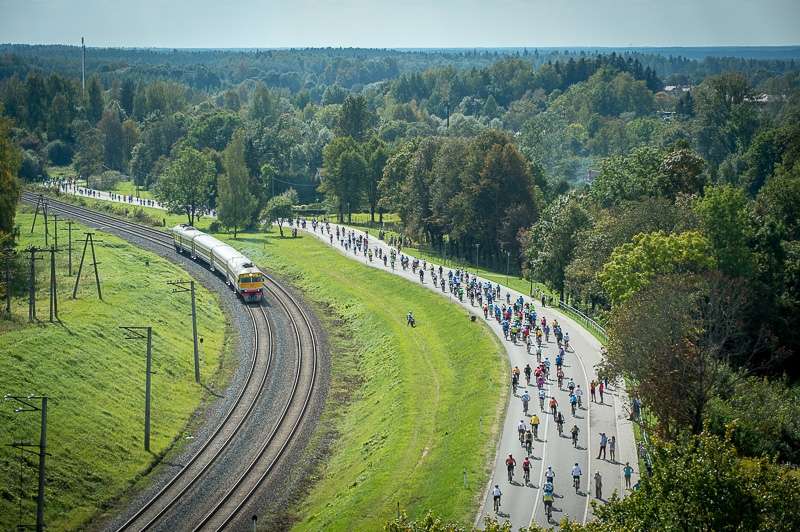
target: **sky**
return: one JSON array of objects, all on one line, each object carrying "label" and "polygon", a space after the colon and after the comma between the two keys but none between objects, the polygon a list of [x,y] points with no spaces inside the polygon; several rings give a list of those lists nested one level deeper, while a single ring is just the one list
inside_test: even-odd
[{"label": "sky", "polygon": [[336,47],[421,47],[692,46],[800,45],[800,0],[362,0],[0,0],[0,43],[77,44],[84,35],[89,46],[114,47],[225,48]]}]

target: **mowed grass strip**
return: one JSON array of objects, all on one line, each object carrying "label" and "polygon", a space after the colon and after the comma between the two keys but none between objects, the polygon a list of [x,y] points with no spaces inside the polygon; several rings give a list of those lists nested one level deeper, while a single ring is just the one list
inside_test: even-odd
[{"label": "mowed grass strip", "polygon": [[[310,300],[318,304],[332,334],[333,351],[331,392],[321,422],[326,429],[333,424],[339,437],[324,471],[306,499],[297,505],[299,530],[380,530],[400,507],[418,518],[429,509],[464,523],[471,522],[478,506],[475,500],[485,486],[495,451],[496,434],[506,399],[503,384],[507,364],[502,345],[483,323],[470,321],[468,314],[440,296],[391,274],[370,268],[338,253],[309,235],[282,239],[275,233],[241,235],[237,240],[218,234],[265,268],[291,278]],[[406,326],[405,315],[412,309],[419,325],[413,329]],[[334,403],[349,394],[349,401],[344,408]]]},{"label": "mowed grass strip", "polygon": [[[80,529],[150,468],[177,437],[182,442],[187,421],[204,398],[205,390],[194,383],[189,294],[172,294],[166,280],[189,279],[188,273],[173,264],[109,234],[98,233],[96,250],[104,301],[98,300],[88,251],[77,300],[70,300],[74,279],[67,276],[67,252],[58,255],[59,311],[62,324],[49,324],[49,258],[39,262],[37,309],[40,324],[27,324],[27,299],[14,300],[14,322],[0,321],[0,393],[17,395],[42,394],[49,395],[46,521],[51,530]],[[39,413],[15,413],[12,402],[0,402],[0,423],[3,441],[0,447],[0,529],[13,530],[18,522],[20,465],[19,452],[6,445],[13,440],[39,441]],[[214,387],[223,376],[218,370],[225,342],[225,319],[215,295],[197,284],[198,328],[204,341],[201,347],[201,374],[204,382]],[[142,450],[146,340],[125,340],[120,325],[153,326],[152,429],[150,454]],[[22,475],[24,483],[23,523],[35,522],[36,456],[26,454]],[[32,214],[18,214],[17,223],[23,227],[19,251],[30,245],[45,245],[40,216],[34,236],[29,234]],[[72,261],[76,272],[81,250],[76,242]],[[73,238],[82,238],[84,227],[73,225]],[[66,248],[66,231],[58,240]]]}]

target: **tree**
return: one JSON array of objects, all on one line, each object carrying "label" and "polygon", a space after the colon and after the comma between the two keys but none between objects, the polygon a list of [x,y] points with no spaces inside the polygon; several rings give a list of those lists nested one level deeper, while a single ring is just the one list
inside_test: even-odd
[{"label": "tree", "polygon": [[275,104],[272,96],[269,90],[264,83],[258,83],[253,93],[249,113],[251,119],[266,125],[272,125],[275,119]]},{"label": "tree", "polygon": [[134,112],[134,99],[136,91],[136,85],[129,77],[122,82],[119,99],[121,107],[124,111],[127,117],[132,117]]},{"label": "tree", "polygon": [[125,152],[125,141],[123,137],[123,130],[118,108],[113,104],[103,114],[103,116],[98,125],[98,128],[102,133],[104,141],[104,164],[107,168],[119,171],[124,169],[124,165],[126,157]]},{"label": "tree", "polygon": [[252,222],[258,205],[256,197],[253,193],[253,183],[245,159],[245,147],[244,132],[240,129],[234,136],[223,154],[223,163],[224,171],[218,178],[218,203],[217,212],[219,221],[227,228],[233,228],[235,239],[237,235],[237,228],[245,226]]},{"label": "tree", "polygon": [[185,214],[191,226],[197,217],[210,206],[210,195],[209,190],[212,186],[216,176],[216,168],[213,160],[207,155],[191,147],[183,147],[178,152],[159,179],[155,190],[156,198],[167,207],[169,212],[177,214]]},{"label": "tree", "polygon": [[590,225],[589,213],[581,206],[580,198],[571,193],[559,197],[550,204],[538,222],[534,224],[523,239],[525,251],[531,274],[535,279],[545,282],[562,294],[564,289],[565,269],[571,261],[577,243],[576,239],[579,232]]},{"label": "tree", "polygon": [[288,190],[270,199],[262,212],[262,216],[265,220],[267,224],[278,223],[281,238],[285,237],[282,230],[283,223],[293,215],[293,208],[298,200],[297,193],[293,188]]},{"label": "tree", "polygon": [[749,202],[743,189],[729,185],[720,185],[707,190],[704,196],[696,203],[696,210],[702,223],[704,233],[709,237],[718,268],[725,274],[734,277],[749,277],[753,271],[753,256],[749,246],[748,221],[751,211]]},{"label": "tree", "polygon": [[[367,170],[366,187],[367,199],[370,210],[370,219],[371,223],[375,223],[375,212],[377,208],[380,197],[379,183],[383,175],[384,168],[389,156],[389,152],[385,143],[377,137],[375,135],[366,146],[367,156]],[[380,221],[383,222],[383,212],[381,209],[380,214]]]},{"label": "tree", "polygon": [[71,115],[68,102],[65,96],[59,93],[52,99],[48,119],[48,125],[47,129],[49,138],[54,139],[68,139],[70,136],[69,126],[71,121]]},{"label": "tree", "polygon": [[104,107],[103,94],[99,80],[95,75],[89,80],[88,94],[87,118],[92,126],[94,126],[101,119]]},{"label": "tree", "polygon": [[323,154],[323,181],[318,189],[336,204],[339,223],[344,223],[344,213],[348,212],[348,220],[352,208],[356,207],[367,172],[367,164],[354,140],[349,137],[335,137],[325,148]]},{"label": "tree", "polygon": [[595,520],[585,525],[585,531],[653,530],[740,530],[789,532],[800,528],[800,514],[796,511],[800,500],[800,475],[790,467],[782,467],[767,459],[741,459],[731,442],[706,433],[682,438],[675,442],[656,441],[652,450],[654,475],[642,479],[639,488],[623,499],[615,498],[608,504],[595,506]]},{"label": "tree", "polygon": [[374,117],[367,107],[366,97],[360,95],[348,95],[345,99],[342,105],[337,129],[337,133],[341,136],[345,136],[350,137],[359,142],[365,138],[374,121]]},{"label": "tree", "polygon": [[726,388],[746,375],[746,368],[754,353],[764,348],[768,333],[750,320],[755,313],[753,294],[742,280],[733,280],[715,272],[700,275],[682,274],[659,276],[631,297],[613,307],[610,321],[608,351],[603,363],[603,371],[610,377],[625,377],[632,389],[653,412],[664,435],[673,435],[688,427],[694,434],[702,431],[708,404]]},{"label": "tree", "polygon": [[101,173],[103,169],[104,153],[104,148],[105,142],[102,132],[96,128],[88,128],[78,136],[78,148],[74,160],[74,165],[76,170],[80,176],[88,180],[92,176]]},{"label": "tree", "polygon": [[715,267],[711,243],[704,235],[697,231],[688,231],[677,234],[666,234],[662,232],[641,233],[633,237],[633,241],[616,247],[609,260],[598,274],[598,278],[614,304],[629,298],[648,285],[655,276],[676,273],[697,273],[710,270]]},{"label": "tree", "polygon": [[17,177],[17,173],[20,167],[22,159],[20,151],[12,141],[10,136],[11,124],[10,120],[0,116],[0,242],[5,237],[13,233],[13,227],[21,186]]}]

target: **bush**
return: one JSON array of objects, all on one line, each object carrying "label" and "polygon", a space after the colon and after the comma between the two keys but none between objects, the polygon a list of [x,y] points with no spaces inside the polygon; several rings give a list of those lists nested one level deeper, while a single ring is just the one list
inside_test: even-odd
[{"label": "bush", "polygon": [[19,176],[23,181],[30,182],[36,182],[45,180],[48,176],[46,168],[38,154],[30,150],[25,150],[23,153],[23,159],[19,171]]},{"label": "bush", "polygon": [[114,190],[120,181],[127,180],[127,177],[115,170],[107,170],[95,178],[93,182],[98,189],[103,190]]},{"label": "bush", "polygon": [[74,153],[72,146],[60,140],[56,140],[49,143],[46,148],[46,152],[49,160],[53,165],[60,166],[71,164]]}]

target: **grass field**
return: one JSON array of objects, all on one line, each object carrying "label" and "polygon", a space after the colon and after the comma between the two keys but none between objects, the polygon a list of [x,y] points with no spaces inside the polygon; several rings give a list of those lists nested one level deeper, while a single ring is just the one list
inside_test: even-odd
[{"label": "grass field", "polygon": [[[299,530],[380,530],[400,507],[418,518],[429,509],[467,524],[473,519],[477,497],[487,481],[505,401],[504,390],[506,359],[498,339],[480,322],[471,322],[465,313],[440,296],[390,274],[371,269],[341,255],[310,236],[282,239],[275,234],[244,234],[236,240],[219,234],[267,269],[289,277],[317,307],[331,334],[333,348],[331,389],[321,424],[339,435],[327,465],[308,497],[297,506]],[[419,325],[413,330],[405,325],[405,313],[413,309]]]},{"label": "grass field", "polygon": [[[207,398],[205,390],[194,383],[188,294],[171,294],[166,280],[189,278],[179,267],[108,234],[97,233],[103,243],[96,248],[104,300],[98,301],[89,271],[85,269],[76,300],[70,300],[73,278],[67,278],[66,252],[58,257],[59,309],[62,324],[47,323],[49,272],[42,260],[38,265],[38,324],[27,324],[27,300],[14,300],[14,321],[0,321],[0,391],[5,394],[44,394],[49,395],[46,521],[50,530],[79,529],[142,476],[174,442],[181,442],[192,412]],[[201,348],[201,373],[206,384],[218,388],[226,377],[219,369],[221,358],[227,354],[224,316],[214,295],[198,286],[198,327],[204,341]],[[5,445],[0,446],[0,529],[12,530],[18,522],[20,465],[18,452]],[[124,340],[120,325],[153,326],[152,436],[150,453],[143,451],[143,425],[145,346],[144,340]],[[14,404],[0,402],[0,424],[3,428],[3,445],[15,440],[38,440],[39,415],[35,413],[14,414]],[[24,483],[23,522],[33,523],[37,458],[27,454],[22,470]],[[29,235],[32,214],[20,214],[16,221],[23,228],[19,250],[31,244],[43,245],[42,231],[38,223],[35,235]],[[73,258],[77,269],[78,253]]]},{"label": "grass field", "polygon": [[[133,181],[120,181],[114,188],[111,192],[114,192],[119,194],[130,195],[137,197],[136,187]],[[152,192],[141,187],[138,193],[138,197],[145,199],[153,199],[154,197]]]}]

